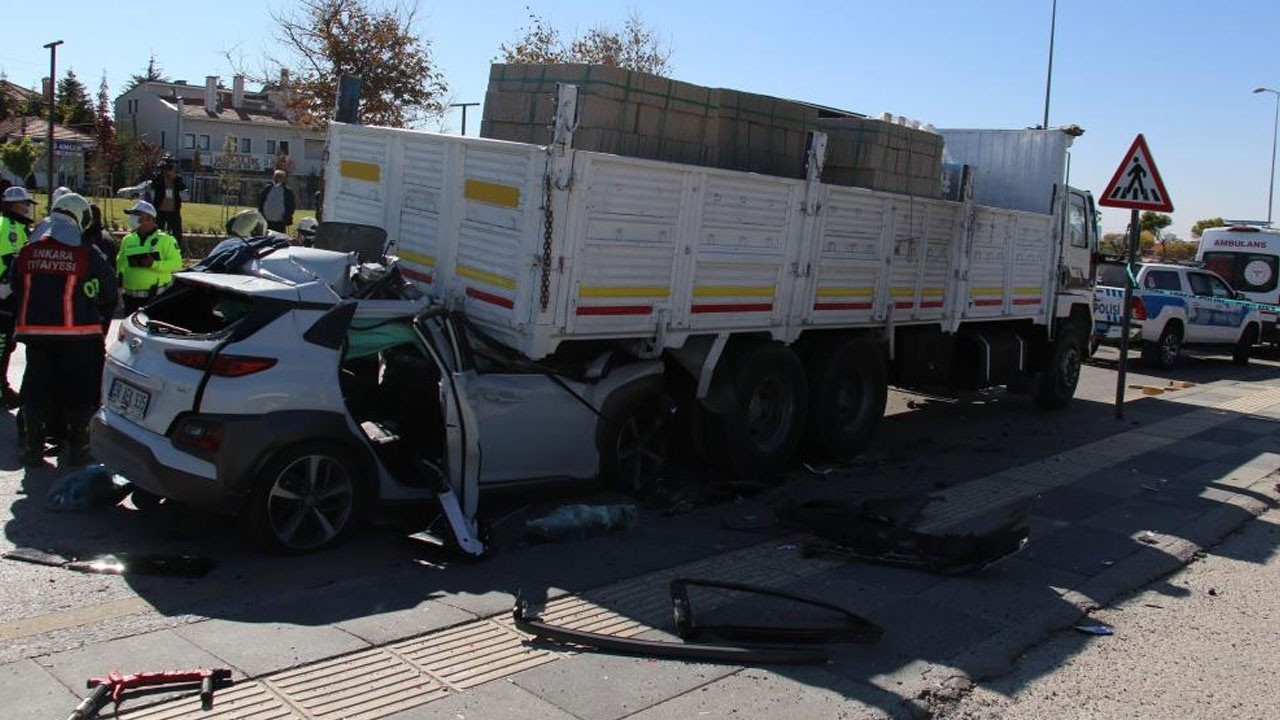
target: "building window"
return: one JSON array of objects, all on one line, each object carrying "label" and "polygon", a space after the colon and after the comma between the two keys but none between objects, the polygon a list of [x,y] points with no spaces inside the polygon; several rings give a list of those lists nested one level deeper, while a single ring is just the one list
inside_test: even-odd
[{"label": "building window", "polygon": [[196,145],[195,134],[191,133],[185,133],[183,140],[183,147],[186,149],[194,149]]},{"label": "building window", "polygon": [[127,114],[137,114],[138,110],[138,99],[132,99],[127,101]]},{"label": "building window", "polygon": [[160,135],[160,147],[164,149],[167,145],[167,140],[166,131],[161,130]]},{"label": "building window", "polygon": [[199,139],[198,148],[203,151],[207,151],[210,150],[211,144],[211,139],[210,135],[206,134],[200,134]]},{"label": "building window", "polygon": [[270,139],[265,141],[266,145],[266,153],[269,155],[275,155],[276,151],[276,140]]},{"label": "building window", "polygon": [[246,137],[239,138],[239,152],[242,153],[247,154],[252,152],[251,148],[252,146],[251,139]]}]

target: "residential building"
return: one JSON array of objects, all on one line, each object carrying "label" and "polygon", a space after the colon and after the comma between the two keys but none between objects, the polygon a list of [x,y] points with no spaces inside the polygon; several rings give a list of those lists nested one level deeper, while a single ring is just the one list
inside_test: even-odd
[{"label": "residential building", "polygon": [[[54,186],[63,185],[85,190],[86,176],[86,154],[93,148],[94,140],[90,135],[55,123],[53,127],[54,163]],[[48,140],[49,126],[43,118],[14,116],[0,118],[0,144],[27,138],[41,150],[33,172],[36,187],[47,187],[48,158],[43,149]],[[18,108],[26,102],[41,99],[42,95],[6,80],[0,80],[0,92],[6,96],[8,107]],[[19,178],[0,162],[0,176],[15,184],[27,184],[27,178]]]},{"label": "residential building", "polygon": [[117,132],[150,143],[176,158],[196,201],[246,205],[253,203],[258,188],[269,181],[274,169],[286,169],[300,205],[308,208],[322,168],[325,138],[324,131],[300,120],[290,107],[288,74],[282,71],[279,83],[266,85],[258,92],[246,92],[244,76],[235,75],[231,89],[220,86],[218,76],[207,76],[203,86],[188,85],[185,81],[142,83],[115,98],[114,116]]}]

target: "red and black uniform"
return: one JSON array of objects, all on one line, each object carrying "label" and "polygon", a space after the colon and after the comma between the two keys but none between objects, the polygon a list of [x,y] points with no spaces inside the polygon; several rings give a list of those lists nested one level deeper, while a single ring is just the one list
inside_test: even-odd
[{"label": "red and black uniform", "polygon": [[46,435],[59,436],[59,429],[48,426],[64,415],[72,464],[88,461],[88,424],[98,404],[104,355],[104,318],[110,318],[116,302],[117,285],[115,272],[101,252],[89,242],[72,247],[47,235],[22,247],[13,265],[10,280],[16,302],[15,338],[26,345],[27,366],[22,392],[25,438],[24,456],[40,455]]}]

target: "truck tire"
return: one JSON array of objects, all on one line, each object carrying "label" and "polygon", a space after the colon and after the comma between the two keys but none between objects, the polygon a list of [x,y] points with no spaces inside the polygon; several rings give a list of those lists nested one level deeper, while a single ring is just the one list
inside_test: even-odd
[{"label": "truck tire", "polygon": [[807,389],[803,365],[792,350],[778,345],[760,345],[745,350],[740,357],[730,359],[724,368],[728,373],[735,406],[729,413],[719,414],[700,407],[695,424],[695,440],[706,461],[716,469],[734,478],[747,478],[775,473],[781,469],[794,453],[802,437],[807,410]]},{"label": "truck tire", "polygon": [[675,403],[664,390],[661,378],[653,378],[631,384],[612,394],[602,409],[597,444],[601,460],[601,476],[607,481],[622,489],[642,496],[654,490],[667,468],[672,441]]},{"label": "truck tire", "polygon": [[808,446],[825,457],[837,460],[850,460],[869,443],[884,415],[888,392],[888,373],[883,349],[880,343],[863,339],[843,339],[814,348],[808,357],[809,403],[807,430]]},{"label": "truck tire", "polygon": [[1180,326],[1174,322],[1169,322],[1163,329],[1157,341],[1153,344],[1144,342],[1141,352],[1141,358],[1145,364],[1156,368],[1167,369],[1175,367],[1181,358],[1182,334]]},{"label": "truck tire", "polygon": [[1232,359],[1233,364],[1240,366],[1246,366],[1249,364],[1253,348],[1260,336],[1256,325],[1249,325],[1245,330],[1233,350]]},{"label": "truck tire", "polygon": [[1057,337],[1050,347],[1050,352],[1045,364],[1038,375],[1033,396],[1036,403],[1040,408],[1055,409],[1066,406],[1073,396],[1079,380],[1082,365],[1083,345],[1082,331],[1075,323],[1069,323],[1061,326]]}]

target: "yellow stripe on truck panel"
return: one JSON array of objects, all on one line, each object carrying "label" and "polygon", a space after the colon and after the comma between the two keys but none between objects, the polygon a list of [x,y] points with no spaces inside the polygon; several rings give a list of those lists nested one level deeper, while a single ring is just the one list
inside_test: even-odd
[{"label": "yellow stripe on truck panel", "polygon": [[775,294],[775,288],[770,286],[766,287],[758,286],[702,286],[693,288],[693,297],[764,297],[773,298]]},{"label": "yellow stripe on truck panel", "polygon": [[945,294],[942,288],[932,287],[934,288],[923,288],[921,292],[922,297],[928,298],[941,297]]},{"label": "yellow stripe on truck panel", "polygon": [[1039,295],[1042,291],[1042,287],[1031,286],[1033,287],[1013,287],[1013,293],[1019,295]]},{"label": "yellow stripe on truck panel", "polygon": [[464,195],[466,199],[493,205],[504,207],[514,208],[518,206],[520,198],[520,191],[518,187],[472,179],[466,179],[464,187]]},{"label": "yellow stripe on truck panel", "polygon": [[890,289],[890,297],[898,298],[903,297],[913,297],[915,293],[915,289],[912,287],[896,287]]},{"label": "yellow stripe on truck panel", "polygon": [[514,280],[492,273],[475,268],[463,265],[457,266],[457,274],[461,276],[481,281],[496,286],[512,290],[516,289],[516,283]]},{"label": "yellow stripe on truck panel", "polygon": [[992,288],[971,288],[969,292],[970,296],[977,295],[1002,295],[1004,292],[1004,288],[1000,287],[994,287]]},{"label": "yellow stripe on truck panel", "polygon": [[396,253],[400,258],[427,267],[435,267],[437,263],[436,257],[405,250],[397,250]]},{"label": "yellow stripe on truck panel", "polygon": [[373,182],[380,182],[380,177],[381,167],[375,163],[371,163],[351,160],[342,160],[339,165],[339,174],[341,177]]},{"label": "yellow stripe on truck panel", "polygon": [[586,298],[639,298],[643,297],[652,298],[664,298],[669,296],[669,288],[659,286],[604,286],[596,287],[584,286],[579,289],[579,297]]},{"label": "yellow stripe on truck panel", "polygon": [[857,288],[839,287],[823,288],[819,287],[817,291],[817,296],[826,298],[839,297],[845,297],[866,298],[874,296],[874,289],[870,288]]}]

